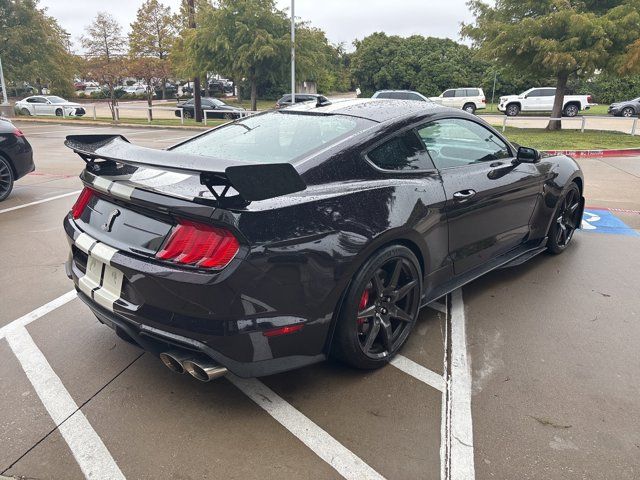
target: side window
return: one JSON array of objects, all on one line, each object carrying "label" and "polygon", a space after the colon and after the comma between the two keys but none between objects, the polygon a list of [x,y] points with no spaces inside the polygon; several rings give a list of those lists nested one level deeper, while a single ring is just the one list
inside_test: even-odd
[{"label": "side window", "polygon": [[488,129],[481,125],[466,119],[451,118],[432,122],[419,129],[418,133],[426,146],[431,158],[437,169],[442,169],[462,166],[475,163],[490,161],[511,157],[510,149],[504,142]]},{"label": "side window", "polygon": [[546,88],[548,89],[543,89],[542,92],[543,92],[541,96],[555,96],[555,89],[553,88]]},{"label": "side window", "polygon": [[478,89],[467,89],[466,92],[466,96],[471,97],[476,97],[480,95]]},{"label": "side window", "polygon": [[414,130],[410,130],[389,140],[370,151],[367,156],[369,160],[381,169],[397,171],[406,171],[432,169],[434,168],[428,154]]},{"label": "side window", "polygon": [[444,92],[443,95],[444,98],[451,98],[455,96],[455,90],[448,90]]},{"label": "side window", "polygon": [[423,101],[425,100],[420,96],[414,93],[409,93],[407,94],[406,95],[406,99],[410,100]]},{"label": "side window", "polygon": [[27,101],[27,103],[37,103],[37,99],[35,98],[29,98],[25,101]]},{"label": "side window", "polygon": [[467,90],[465,89],[456,89],[455,93],[455,97],[459,97],[458,98],[467,96]]},{"label": "side window", "polygon": [[527,98],[530,98],[539,97],[541,93],[541,90],[539,89],[535,89],[537,90],[532,90],[528,95],[527,93]]}]

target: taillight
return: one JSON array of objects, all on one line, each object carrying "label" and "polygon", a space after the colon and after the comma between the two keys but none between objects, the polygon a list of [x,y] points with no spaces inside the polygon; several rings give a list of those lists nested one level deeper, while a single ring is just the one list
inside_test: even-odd
[{"label": "taillight", "polygon": [[162,249],[156,254],[156,258],[184,265],[191,265],[204,268],[222,269],[233,259],[239,249],[239,243],[232,233],[225,229],[190,221],[181,220],[179,224],[175,227]]},{"label": "taillight", "polygon": [[21,129],[15,128],[12,133],[17,137],[24,137],[24,133],[20,130]]},{"label": "taillight", "polygon": [[482,98],[481,102],[484,103],[486,103],[486,98]]},{"label": "taillight", "polygon": [[72,208],[71,213],[74,219],[78,219],[86,207],[93,195],[93,191],[89,188],[85,187],[80,194],[78,198]]},{"label": "taillight", "polygon": [[587,95],[587,103],[592,103],[592,97],[591,95]]}]

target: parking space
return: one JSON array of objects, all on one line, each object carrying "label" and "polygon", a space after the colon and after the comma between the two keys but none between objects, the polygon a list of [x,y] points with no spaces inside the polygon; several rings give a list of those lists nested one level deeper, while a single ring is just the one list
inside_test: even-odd
[{"label": "parking space", "polygon": [[[14,195],[0,205],[0,403],[0,475],[42,479],[189,478],[383,478],[396,479],[475,478],[637,478],[640,474],[640,383],[638,273],[634,266],[640,265],[640,159],[582,159],[589,211],[603,214],[576,235],[575,244],[561,257],[542,255],[521,266],[494,272],[422,311],[416,328],[394,364],[375,372],[360,372],[329,362],[266,378],[245,380],[230,376],[207,384],[169,371],[154,357],[119,339],[96,319],[72,291],[63,266],[69,250],[60,224],[81,186],[77,177],[83,162],[62,145],[64,136],[74,133],[121,133],[137,144],[160,148],[176,143],[194,132],[177,130],[20,124],[34,148],[37,172],[18,182]],[[604,231],[607,214],[625,226]]]}]

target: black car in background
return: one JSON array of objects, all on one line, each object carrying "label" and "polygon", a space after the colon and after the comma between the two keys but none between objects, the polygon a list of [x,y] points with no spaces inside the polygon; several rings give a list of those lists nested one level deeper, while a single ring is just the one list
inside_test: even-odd
[{"label": "black car in background", "polygon": [[[202,97],[201,102],[203,118],[206,110],[207,118],[219,118],[231,120],[240,118],[245,110],[246,109],[229,105],[219,99],[211,97]],[[175,110],[175,116],[180,117],[181,115],[180,108],[183,108],[185,118],[195,118],[195,104],[194,99],[190,99],[177,105],[179,108]]]},{"label": "black car in background", "polygon": [[[300,103],[312,101],[321,106],[323,105],[327,105],[331,103],[325,96],[319,94],[297,93],[295,95],[295,104]],[[286,107],[292,105],[292,94],[286,94],[279,99],[278,99],[275,105],[275,108],[278,109]]]},{"label": "black car in background", "polygon": [[7,119],[0,117],[0,201],[4,200],[8,197],[12,190],[14,182],[36,169],[33,160],[32,148],[21,130],[16,127]]},{"label": "black car in background", "polygon": [[88,162],[81,176],[85,188],[63,223],[73,253],[65,267],[80,296],[98,318],[121,337],[157,355],[170,369],[206,381],[230,371],[244,377],[267,375],[311,364],[334,356],[357,368],[370,369],[384,366],[401,348],[414,326],[421,307],[492,270],[521,263],[546,250],[558,254],[568,247],[580,222],[584,205],[582,172],[574,160],[564,155],[548,155],[512,144],[495,129],[475,115],[426,102],[356,99],[321,107],[308,103],[255,115],[216,128],[163,151],[137,146],[118,135],[67,136],[66,144]]},{"label": "black car in background", "polygon": [[609,106],[608,111],[610,115],[627,117],[631,117],[640,115],[640,97],[631,100],[614,103]]}]

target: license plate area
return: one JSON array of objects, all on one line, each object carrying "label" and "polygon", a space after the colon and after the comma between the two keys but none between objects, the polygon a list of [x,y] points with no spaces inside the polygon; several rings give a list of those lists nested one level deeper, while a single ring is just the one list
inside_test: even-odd
[{"label": "license plate area", "polygon": [[113,311],[113,306],[116,301],[121,298],[122,288],[124,277],[124,273],[110,265],[105,263],[90,254],[87,257],[86,274],[79,279],[79,287],[82,292],[104,308]]}]

